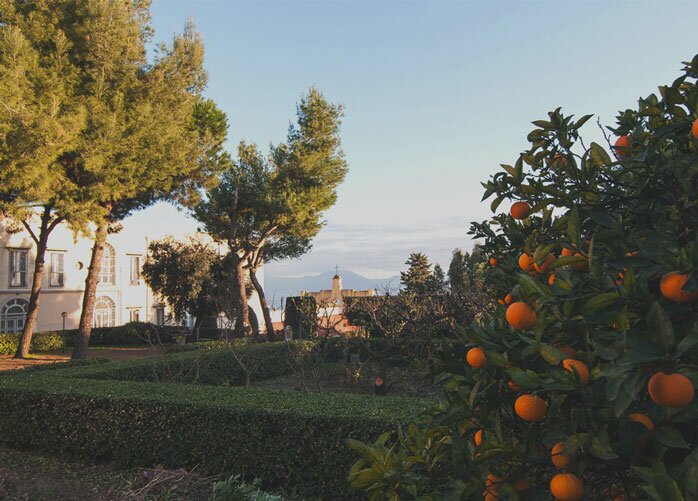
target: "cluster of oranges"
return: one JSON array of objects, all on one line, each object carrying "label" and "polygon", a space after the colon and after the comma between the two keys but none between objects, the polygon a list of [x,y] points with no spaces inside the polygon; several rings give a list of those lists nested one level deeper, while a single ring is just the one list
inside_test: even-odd
[{"label": "cluster of oranges", "polygon": [[[647,396],[658,406],[675,409],[688,406],[693,402],[695,390],[692,381],[684,375],[677,372],[672,373],[656,372],[651,376],[647,385]],[[535,308],[525,301],[516,299],[511,292],[497,302],[506,309],[505,318],[509,325],[517,331],[527,331],[534,328],[537,322],[537,314]],[[688,274],[673,271],[660,278],[659,289],[664,298],[677,303],[688,303],[698,300],[698,290],[684,290],[689,278]],[[584,497],[584,485],[582,479],[570,472],[556,472],[549,483],[550,493],[559,501],[578,501]],[[548,413],[548,404],[545,399],[535,393],[522,393],[514,401],[514,412],[521,420],[533,423],[543,421]],[[557,257],[552,252],[537,260],[529,253],[522,253],[518,259],[518,268],[534,277],[547,276],[547,284],[555,284],[555,272]],[[592,374],[586,363],[575,358],[575,350],[568,346],[557,346],[569,356],[561,361],[561,366],[569,372],[577,383],[583,386],[589,384]],[[578,259],[564,261],[577,273],[589,270],[589,255],[569,244],[561,249],[561,257],[573,256]],[[564,441],[554,443],[550,451],[551,462],[555,468],[568,468],[573,462],[573,453],[566,454]],[[487,353],[480,346],[469,349],[466,357],[468,364],[476,370],[487,365]],[[487,501],[497,500],[499,491],[498,485],[506,480],[490,473],[486,480],[484,496]],[[532,207],[524,200],[511,205],[510,216],[517,220],[524,220],[533,213]],[[626,419],[643,425],[649,433],[656,427],[648,415],[638,412],[629,412]],[[632,144],[627,136],[622,136],[616,141],[614,149],[620,159],[628,154]],[[515,490],[525,490],[531,487],[530,480],[520,478],[515,485]],[[475,446],[480,447],[483,443],[484,430],[480,429],[474,435]],[[515,382],[510,380],[506,385],[518,394],[523,389]],[[625,496],[607,489],[615,501],[625,501]],[[692,133],[698,141],[698,119],[692,125]],[[618,275],[616,286],[621,284],[627,270],[623,269]],[[491,266],[499,266],[498,257],[492,256],[489,261]]]}]

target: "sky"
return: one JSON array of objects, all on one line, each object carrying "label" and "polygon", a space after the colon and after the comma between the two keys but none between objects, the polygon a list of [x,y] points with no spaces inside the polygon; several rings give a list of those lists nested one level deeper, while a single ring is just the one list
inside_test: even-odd
[{"label": "sky", "polygon": [[[240,139],[263,146],[283,141],[301,94],[316,85],[330,101],[345,105],[341,137],[350,172],[338,191],[338,203],[325,213],[326,224],[314,241],[313,251],[299,259],[267,264],[266,276],[310,276],[339,266],[375,279],[392,276],[401,271],[410,252],[421,251],[446,268],[454,248],[470,249],[473,244],[467,234],[470,221],[487,219],[491,214],[480,184],[497,171],[500,163],[513,163],[527,144],[525,139],[533,120],[545,118],[547,112],[561,105],[564,112],[579,115],[594,113],[604,125],[613,125],[616,111],[634,106],[638,98],[677,78],[683,62],[698,54],[698,2],[557,0],[553,1],[367,1],[313,1],[153,0],[152,15],[157,41],[170,41],[190,17],[206,43],[207,94],[227,113],[230,124],[228,147],[233,153]],[[197,223],[171,206],[160,204],[134,215],[128,223],[140,225],[155,239],[170,233],[180,237],[197,229]],[[593,119],[583,129],[590,140],[604,140]]]}]

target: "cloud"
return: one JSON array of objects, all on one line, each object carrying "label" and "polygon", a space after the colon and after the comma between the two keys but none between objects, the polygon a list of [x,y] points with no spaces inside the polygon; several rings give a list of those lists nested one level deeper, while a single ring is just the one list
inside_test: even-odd
[{"label": "cloud", "polygon": [[268,264],[266,274],[276,276],[299,276],[318,273],[331,269],[336,265],[356,272],[371,278],[383,278],[393,276],[405,268],[404,263],[411,252],[419,251],[428,255],[432,263],[439,263],[445,268],[450,260],[451,251],[456,248],[470,248],[472,244],[467,234],[468,222],[462,217],[453,216],[430,220],[403,222],[395,224],[387,224],[377,221],[373,223],[367,221],[357,222],[331,223],[319,233],[315,241],[313,250],[299,260]]}]

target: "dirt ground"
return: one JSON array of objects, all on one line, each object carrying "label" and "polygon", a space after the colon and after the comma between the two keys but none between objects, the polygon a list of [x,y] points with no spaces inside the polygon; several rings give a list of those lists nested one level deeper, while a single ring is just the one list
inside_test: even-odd
[{"label": "dirt ground", "polygon": [[[67,362],[70,358],[70,352],[61,352],[63,353],[40,354],[32,354],[30,359],[14,359],[12,355],[0,355],[0,371],[20,369],[37,365],[41,365]],[[149,357],[160,354],[156,348],[124,347],[105,348],[90,348],[88,354],[88,358],[108,358],[114,361]]]}]

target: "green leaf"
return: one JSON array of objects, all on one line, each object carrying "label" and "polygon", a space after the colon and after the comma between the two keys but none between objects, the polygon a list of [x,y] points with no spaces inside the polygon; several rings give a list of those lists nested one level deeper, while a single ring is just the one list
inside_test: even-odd
[{"label": "green leaf", "polygon": [[582,314],[589,315],[598,311],[609,307],[616,303],[621,298],[617,292],[608,292],[606,293],[598,294],[589,299],[584,305],[581,310]]},{"label": "green leaf", "polygon": [[599,166],[607,166],[613,163],[610,157],[604,148],[598,144],[594,142],[592,142],[589,149],[590,156],[594,163]]},{"label": "green leaf", "polygon": [[675,335],[671,320],[666,312],[658,302],[654,302],[650,308],[646,318],[650,337],[654,341],[659,343],[668,354],[674,344]]},{"label": "green leaf", "polygon": [[580,224],[578,211],[576,204],[568,214],[568,226],[567,231],[571,241],[578,249],[580,247],[581,241]]},{"label": "green leaf", "polygon": [[654,432],[654,439],[659,443],[668,447],[675,448],[689,449],[689,446],[678,429],[671,426],[663,426]]},{"label": "green leaf", "polygon": [[543,359],[547,362],[552,365],[557,365],[564,359],[568,356],[562,351],[550,345],[545,344],[541,344],[539,351]]},{"label": "green leaf", "polygon": [[608,436],[605,429],[598,434],[592,437],[589,452],[597,458],[605,460],[611,460],[620,457],[611,449]]},{"label": "green leaf", "polygon": [[518,281],[521,289],[529,293],[537,294],[548,297],[553,297],[553,293],[550,289],[539,282],[529,275],[524,273],[518,273]]}]

